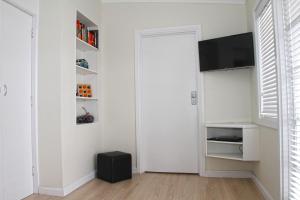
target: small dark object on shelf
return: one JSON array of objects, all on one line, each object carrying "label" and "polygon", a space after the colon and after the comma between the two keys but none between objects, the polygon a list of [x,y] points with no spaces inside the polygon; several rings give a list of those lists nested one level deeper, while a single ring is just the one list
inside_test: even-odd
[{"label": "small dark object on shelf", "polygon": [[86,113],[87,114],[83,115],[77,117],[77,124],[92,123],[94,122],[94,118],[83,106],[82,108]]},{"label": "small dark object on shelf", "polygon": [[89,66],[88,62],[84,59],[77,59],[76,61],[76,65],[77,65],[84,68],[88,69],[89,67]]},{"label": "small dark object on shelf", "polygon": [[113,152],[101,153],[97,155],[97,177],[108,182],[113,183],[124,180],[131,179],[132,177],[132,163],[131,154],[117,151]]},{"label": "small dark object on shelf", "polygon": [[206,140],[211,141],[216,141],[231,142],[242,142],[243,140],[243,138],[242,137],[234,136],[222,136],[218,137],[215,137],[209,138]]}]

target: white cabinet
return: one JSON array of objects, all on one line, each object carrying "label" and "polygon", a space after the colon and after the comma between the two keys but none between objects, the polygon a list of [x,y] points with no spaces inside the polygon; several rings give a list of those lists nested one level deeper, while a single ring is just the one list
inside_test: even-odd
[{"label": "white cabinet", "polygon": [[[257,126],[253,124],[245,123],[221,123],[219,124],[206,124],[206,156],[209,157],[228,159],[244,161],[259,161],[259,130]],[[237,139],[241,140],[231,141],[220,141],[220,137],[224,139],[224,137]]]}]

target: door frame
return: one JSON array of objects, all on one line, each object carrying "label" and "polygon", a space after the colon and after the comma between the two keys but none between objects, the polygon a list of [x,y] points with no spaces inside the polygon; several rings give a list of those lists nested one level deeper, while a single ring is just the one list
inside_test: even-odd
[{"label": "door frame", "polygon": [[[149,37],[154,37],[166,35],[174,35],[187,33],[191,33],[195,35],[196,41],[195,40],[196,49],[198,49],[198,43],[201,39],[201,25],[193,25],[189,26],[172,27],[142,30],[136,30],[135,33],[135,92],[136,96],[135,98],[136,102],[135,106],[136,112],[136,124],[135,128],[136,134],[136,164],[138,173],[144,173],[145,169],[143,152],[144,152],[142,143],[143,139],[142,128],[141,129],[142,120],[141,118],[142,114],[141,95],[142,87],[141,89],[142,79],[142,60],[141,56],[142,52],[142,39]],[[203,96],[204,92],[203,85],[203,76],[199,69],[199,58],[197,53],[195,56],[196,67],[197,66],[195,77],[196,81],[196,86],[198,93],[198,97],[199,101],[197,108],[197,124],[198,132],[197,136],[198,162],[198,172],[200,176],[205,176],[205,146],[204,137],[205,133],[204,124],[204,100]]]},{"label": "door frame", "polygon": [[31,16],[32,18],[32,35],[31,44],[32,42],[31,49],[31,103],[32,101],[31,108],[31,132],[32,148],[32,152],[33,182],[33,193],[38,193],[39,183],[39,176],[38,153],[38,103],[37,99],[38,95],[37,91],[38,75],[38,13],[35,14],[28,10],[20,6],[16,3],[11,0],[2,0],[2,1]]}]

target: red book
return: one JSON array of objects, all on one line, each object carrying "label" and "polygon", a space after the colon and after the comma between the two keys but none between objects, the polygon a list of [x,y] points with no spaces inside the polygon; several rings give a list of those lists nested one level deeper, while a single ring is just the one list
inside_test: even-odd
[{"label": "red book", "polygon": [[92,35],[90,31],[88,33],[88,44],[92,45],[91,41]]},{"label": "red book", "polygon": [[76,27],[76,36],[79,38],[81,38],[81,27],[80,22],[81,21],[77,20]]}]

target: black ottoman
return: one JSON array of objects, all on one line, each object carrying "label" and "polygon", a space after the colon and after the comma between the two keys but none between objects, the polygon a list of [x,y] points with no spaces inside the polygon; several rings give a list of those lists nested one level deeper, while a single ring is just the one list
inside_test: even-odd
[{"label": "black ottoman", "polygon": [[124,180],[133,178],[132,177],[132,167],[131,154],[130,154],[117,151],[113,152],[101,153],[97,155],[97,177],[103,180],[113,183]]}]

